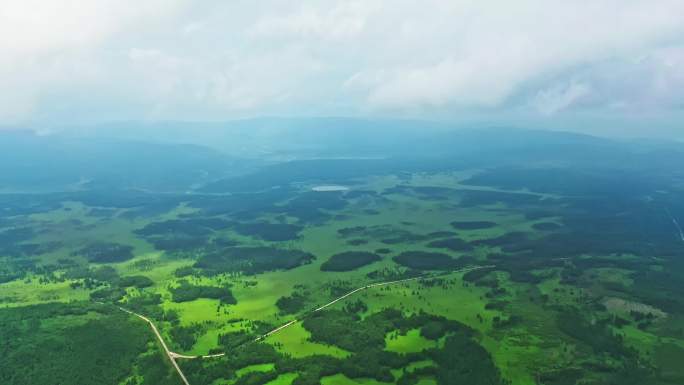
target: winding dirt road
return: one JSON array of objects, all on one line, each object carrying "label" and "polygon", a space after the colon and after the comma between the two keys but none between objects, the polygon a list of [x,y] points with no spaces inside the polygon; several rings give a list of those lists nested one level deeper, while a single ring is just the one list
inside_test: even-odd
[{"label": "winding dirt road", "polygon": [[[175,359],[196,359],[213,358],[225,356],[226,352],[222,353],[207,355],[195,355],[197,356],[179,354],[169,350],[157,328],[149,318],[122,307],[117,307],[122,311],[135,316],[143,320],[148,323],[164,349],[167,356],[178,373],[185,385],[190,385],[187,379],[177,363]],[[372,288],[377,287],[403,283],[423,279],[433,279],[447,274],[442,275],[427,275],[385,282],[371,284],[357,288],[313,310],[312,313],[321,311],[338,302],[361,291]],[[260,341],[300,321],[299,319],[294,319],[256,338],[254,342]],[[492,264],[485,266],[478,266],[450,272],[448,274],[459,273],[463,273],[475,270],[494,267]]]},{"label": "winding dirt road", "polygon": [[164,349],[167,356],[178,373],[185,385],[190,385],[190,384],[182,371],[176,361],[175,358],[179,357],[179,355],[175,353],[170,351],[167,346],[155,325],[151,320],[144,316],[133,312],[122,307],[119,307],[119,309],[125,312],[138,317],[148,323],[159,341]]}]

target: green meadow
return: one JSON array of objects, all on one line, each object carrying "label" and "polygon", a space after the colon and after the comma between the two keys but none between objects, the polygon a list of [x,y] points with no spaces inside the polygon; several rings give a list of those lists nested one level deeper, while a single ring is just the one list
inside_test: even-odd
[{"label": "green meadow", "polygon": [[[25,273],[0,283],[0,307],[5,311],[53,303],[110,306],[106,316],[93,312],[42,321],[40,328],[60,330],[111,316],[121,306],[151,318],[174,353],[196,356],[226,352],[226,357],[179,361],[193,384],[289,384],[360,385],[400,384],[441,385],[472,358],[479,363],[472,373],[488,384],[545,385],[575,384],[567,378],[585,378],[584,384],[613,383],[635,369],[634,379],[655,378],[653,384],[672,384],[683,375],[672,357],[684,357],[683,318],[674,304],[661,301],[660,292],[645,290],[638,294],[630,287],[654,285],[638,268],[656,272],[671,260],[655,260],[626,244],[617,253],[604,244],[590,245],[599,251],[586,253],[582,225],[575,221],[578,212],[591,219],[591,210],[561,193],[467,182],[484,170],[378,175],[353,180],[348,190],[312,192],[309,184],[301,185],[265,205],[256,201],[249,210],[225,213],[219,195],[181,196],[171,207],[143,212],[121,207],[103,208],[65,199],[57,208],[21,217],[21,225],[33,232],[17,242],[53,245],[35,256]],[[425,278],[362,290],[318,313],[312,310],[362,286],[412,277]],[[122,385],[142,384],[155,376],[134,365]],[[149,347],[135,352],[140,360],[161,359],[151,333],[147,333]],[[257,337],[294,319],[299,321],[257,343],[251,342]],[[157,376],[174,375],[162,358]],[[332,272],[324,264],[337,254],[343,255]],[[458,351],[469,357],[448,362]],[[144,326],[143,321],[128,316],[128,322]],[[577,320],[574,326],[563,322],[567,319]]]}]

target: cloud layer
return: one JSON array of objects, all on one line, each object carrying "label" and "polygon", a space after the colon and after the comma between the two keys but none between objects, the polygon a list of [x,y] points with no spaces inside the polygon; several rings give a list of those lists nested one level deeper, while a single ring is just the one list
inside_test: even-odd
[{"label": "cloud layer", "polygon": [[544,117],[575,113],[679,115],[684,107],[684,2],[677,0],[571,0],[522,0],[514,2],[462,0],[386,1],[224,1],[152,0],[148,1],[82,0],[8,0],[0,3],[0,125],[35,121],[63,123],[137,119],[215,120],[258,115],[388,115],[453,118],[467,114],[518,114]]}]

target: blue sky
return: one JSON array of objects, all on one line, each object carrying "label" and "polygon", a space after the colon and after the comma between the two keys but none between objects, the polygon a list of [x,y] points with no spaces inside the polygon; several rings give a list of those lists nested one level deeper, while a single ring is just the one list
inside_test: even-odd
[{"label": "blue sky", "polygon": [[264,115],[319,116],[403,117],[460,121],[479,120],[526,122],[532,125],[608,124],[612,130],[645,131],[656,128],[667,134],[678,134],[684,113],[684,3],[680,0],[519,0],[513,1],[461,0],[266,1],[102,0],[6,0],[0,3],[0,125],[67,125],[119,120],[222,120]]}]

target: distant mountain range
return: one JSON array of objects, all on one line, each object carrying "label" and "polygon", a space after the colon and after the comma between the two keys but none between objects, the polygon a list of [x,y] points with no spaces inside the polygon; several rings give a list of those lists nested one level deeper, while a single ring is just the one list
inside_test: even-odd
[{"label": "distant mountain range", "polygon": [[[55,191],[102,188],[135,189],[173,192],[192,190],[208,185],[203,191],[224,191],[223,181],[264,173],[281,180],[287,173],[276,175],[283,166],[266,166],[290,161],[301,162],[287,167],[289,172],[326,175],[326,166],[349,169],[343,173],[351,177],[372,172],[431,170],[459,167],[486,167],[492,164],[570,164],[581,167],[629,167],[655,173],[684,163],[684,145],[654,141],[620,141],[567,132],[496,127],[457,129],[443,123],[402,120],[371,120],[340,118],[263,118],[220,123],[120,123],[86,129],[68,130],[48,135],[40,135],[25,131],[0,131],[0,191]],[[353,159],[353,162],[300,163],[312,159]]]}]

